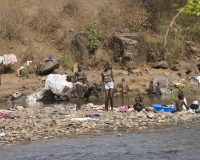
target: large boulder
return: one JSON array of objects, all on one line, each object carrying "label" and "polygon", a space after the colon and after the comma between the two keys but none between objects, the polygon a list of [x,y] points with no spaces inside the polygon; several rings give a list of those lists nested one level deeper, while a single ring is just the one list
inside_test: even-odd
[{"label": "large boulder", "polygon": [[200,49],[196,46],[194,42],[189,41],[185,41],[185,49],[187,53],[188,58],[189,57],[193,57],[193,58],[197,56],[198,57],[200,57]]},{"label": "large boulder", "polygon": [[79,32],[81,33],[78,33],[73,37],[72,42],[72,47],[73,53],[77,61],[77,62],[82,63],[83,61],[83,59],[88,59],[89,55],[88,52],[87,43],[88,45],[88,40],[87,36],[83,33]]},{"label": "large boulder", "polygon": [[188,67],[186,71],[186,75],[187,74],[191,76],[198,76],[199,74],[199,70],[195,63],[191,63]]},{"label": "large boulder", "polygon": [[37,68],[36,73],[40,75],[43,75],[52,73],[55,69],[59,68],[60,60],[59,58],[49,58],[51,57],[47,58],[49,57],[45,58],[37,65]]},{"label": "large boulder", "polygon": [[116,63],[120,63],[125,66],[129,69],[135,69],[138,67],[136,66],[141,66],[146,60],[146,49],[144,40],[143,36],[139,33],[117,33],[113,35],[111,43],[111,49],[112,49],[114,53],[113,57]]},{"label": "large boulder", "polygon": [[156,69],[167,69],[168,67],[168,62],[164,61],[161,61],[154,63],[152,67]]}]

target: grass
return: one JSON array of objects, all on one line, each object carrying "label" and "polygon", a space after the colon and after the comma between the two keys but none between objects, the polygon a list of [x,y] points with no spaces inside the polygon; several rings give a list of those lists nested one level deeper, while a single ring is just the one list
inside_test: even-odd
[{"label": "grass", "polygon": [[146,84],[141,84],[142,87],[146,87]]},{"label": "grass", "polygon": [[25,66],[21,71],[20,75],[22,76],[20,77],[26,77],[29,73],[28,67]]},{"label": "grass", "polygon": [[[134,0],[114,0],[116,1],[108,0],[97,1],[83,0],[68,0],[64,1],[48,0],[0,0],[0,48],[1,46],[0,55],[4,55],[6,53],[15,53],[18,57],[19,63],[23,64],[29,55],[32,55],[34,65],[38,64],[42,59],[50,55],[54,57],[65,59],[63,65],[69,67],[71,63],[77,60],[70,54],[74,53],[71,49],[71,42],[74,35],[82,31],[86,30],[88,26],[88,22],[95,21],[98,25],[98,30],[101,31],[101,39],[96,39],[90,43],[89,48],[90,49],[96,48],[96,41],[99,40],[106,48],[114,32],[118,32],[124,29],[128,29],[132,32],[142,32],[146,39],[146,34],[155,35],[151,38],[147,39],[152,44],[148,46],[160,44],[163,42],[165,31],[174,15],[177,11],[173,7],[171,1],[165,1],[155,0],[150,2],[153,10],[148,10],[148,5],[145,9],[144,7],[147,1]],[[178,30],[178,32],[170,31],[167,49],[173,55],[169,57],[170,61],[174,61],[182,57],[184,48],[183,41],[186,40],[196,41],[198,45],[200,38],[200,30],[197,23],[199,20],[199,16],[191,19],[183,15],[176,22],[175,26]],[[151,21],[148,21],[155,15],[158,31],[151,30]],[[181,7],[185,4],[186,0],[176,0],[176,3]],[[155,53],[161,52],[155,47],[152,52]],[[75,57],[79,57],[79,53],[75,53]],[[71,28],[73,28],[74,32],[70,32]],[[107,53],[107,48],[103,50]],[[155,57],[160,57],[160,55],[156,55]],[[95,35],[94,37],[99,37]]]},{"label": "grass", "polygon": [[66,55],[65,53],[64,60],[64,66],[69,69],[71,69],[72,68],[74,64],[73,60],[73,56],[72,55],[67,53]]},{"label": "grass", "polygon": [[132,83],[135,83],[137,81],[134,79],[130,79],[131,84]]}]

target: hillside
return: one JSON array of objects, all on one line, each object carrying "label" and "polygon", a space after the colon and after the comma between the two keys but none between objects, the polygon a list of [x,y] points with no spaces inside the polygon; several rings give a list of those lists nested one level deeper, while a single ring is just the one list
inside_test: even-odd
[{"label": "hillside", "polygon": [[[145,45],[147,48],[147,56],[145,60],[139,68],[146,68],[151,69],[151,63],[162,60],[166,60],[169,64],[173,64],[179,62],[179,60],[187,61],[191,58],[185,53],[185,41],[193,41],[198,47],[200,34],[199,17],[189,17],[183,14],[179,16],[170,31],[168,36],[166,49],[164,46],[164,37],[167,29],[171,21],[177,12],[177,9],[185,5],[187,0],[114,0],[60,0],[32,0],[6,1],[0,0],[1,3],[0,8],[0,56],[7,54],[16,54],[18,62],[8,67],[12,70],[2,70],[2,65],[0,70],[6,74],[12,74],[13,79],[17,68],[25,64],[28,59],[33,61],[32,67],[29,71],[31,77],[39,80],[30,84],[37,84],[41,85],[39,81],[40,77],[35,74],[38,63],[44,58],[50,56],[61,59],[61,64],[59,69],[54,72],[59,73],[71,72],[71,70],[78,62],[82,62],[84,67],[88,72],[95,69],[94,73],[101,70],[104,63],[107,61],[113,64],[113,67],[116,71],[120,69],[127,70],[120,62],[115,62],[113,58],[113,52],[110,48],[110,42],[114,33],[131,33],[138,32],[142,34],[145,40]],[[86,48],[87,58],[80,52],[74,51],[73,41],[75,36],[80,33],[85,35],[89,39]],[[93,56],[98,48],[99,56],[103,59],[100,61],[95,59]]]},{"label": "hillside", "polygon": [[[53,0],[42,0],[5,1],[1,0],[0,37],[0,55],[9,54],[15,54],[19,61],[18,66],[22,65],[28,60],[32,60],[35,66],[40,60],[50,55],[54,57],[58,57],[64,59],[67,54],[72,54],[72,58],[75,62],[74,53],[71,47],[71,43],[73,38],[77,33],[86,31],[90,22],[97,22],[96,30],[101,33],[99,40],[105,52],[107,52],[109,57],[109,42],[114,32],[141,32],[144,36],[147,43],[149,55],[147,58],[147,63],[162,58],[164,36],[167,28],[174,15],[177,13],[176,9],[182,6],[187,2],[184,0],[171,0],[166,2],[165,0],[149,0],[145,1],[137,0],[133,1],[129,0],[117,0],[113,2],[110,0],[104,1],[88,0],[84,1],[78,0],[57,1]],[[195,17],[188,17],[182,14],[177,20],[170,32],[166,50],[170,53],[166,58],[170,61],[175,61],[180,58],[184,57],[184,40],[193,41],[198,44],[199,36],[200,35],[198,21],[199,23],[199,18]],[[173,4],[178,4],[177,8],[173,8]]]}]

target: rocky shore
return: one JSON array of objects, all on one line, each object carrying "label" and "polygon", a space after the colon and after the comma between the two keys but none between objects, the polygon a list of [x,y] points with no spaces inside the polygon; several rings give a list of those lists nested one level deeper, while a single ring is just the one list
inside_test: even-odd
[{"label": "rocky shore", "polygon": [[122,136],[120,131],[130,129],[134,131],[153,128],[172,126],[179,124],[185,124],[186,129],[189,128],[188,124],[196,121],[200,119],[199,114],[191,113],[186,111],[174,113],[174,114],[166,112],[156,112],[158,113],[144,111],[138,112],[133,109],[130,109],[125,113],[113,111],[105,112],[102,110],[96,110],[89,108],[82,109],[81,111],[75,111],[64,108],[55,108],[47,107],[42,109],[30,108],[22,108],[16,109],[12,111],[4,110],[4,113],[8,116],[5,118],[0,118],[0,145],[4,145],[18,143],[26,141],[37,141],[37,140],[54,138],[62,136],[69,136],[82,134],[87,133],[93,131],[99,132],[108,131],[119,131],[119,134],[116,136]]}]

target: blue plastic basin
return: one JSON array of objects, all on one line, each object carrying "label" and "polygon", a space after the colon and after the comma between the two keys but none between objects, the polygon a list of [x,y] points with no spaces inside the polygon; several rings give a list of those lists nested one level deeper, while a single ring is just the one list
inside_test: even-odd
[{"label": "blue plastic basin", "polygon": [[162,104],[152,104],[152,108],[153,106],[154,110],[159,111],[170,112],[174,110],[175,110],[175,108],[167,107],[162,106]]}]

